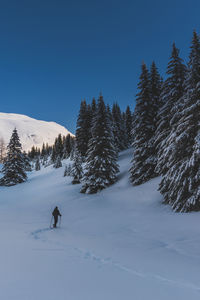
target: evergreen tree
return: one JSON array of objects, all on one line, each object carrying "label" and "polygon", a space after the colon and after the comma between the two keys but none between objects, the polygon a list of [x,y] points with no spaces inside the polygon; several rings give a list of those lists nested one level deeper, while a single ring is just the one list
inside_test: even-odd
[{"label": "evergreen tree", "polygon": [[54,168],[58,168],[62,167],[62,164],[60,155],[58,155],[55,162],[53,166]]},{"label": "evergreen tree", "polygon": [[155,63],[153,60],[150,71],[150,91],[152,104],[154,108],[154,119],[156,125],[157,123],[157,113],[160,106],[160,102],[161,84],[161,78]]},{"label": "evergreen tree", "polygon": [[127,148],[127,137],[126,133],[124,120],[123,120],[120,108],[118,104],[116,103],[114,103],[112,109],[112,116],[113,126],[112,131],[113,129],[114,140],[115,146],[119,152]]},{"label": "evergreen tree", "polygon": [[196,86],[200,81],[200,43],[199,38],[195,30],[193,33],[193,35],[192,44],[190,48],[191,48],[189,59],[188,68],[189,68],[186,80],[186,90],[192,90],[196,88]]},{"label": "evergreen tree", "polygon": [[23,154],[24,168],[26,172],[30,172],[32,170],[31,166],[30,159],[24,150]]},{"label": "evergreen tree", "polygon": [[36,159],[35,167],[35,171],[39,171],[41,169],[39,157]]},{"label": "evergreen tree", "polygon": [[127,139],[127,146],[129,147],[132,143],[132,122],[133,120],[130,108],[131,107],[127,106],[125,114],[125,123],[126,127]]},{"label": "evergreen tree", "polygon": [[173,117],[171,121],[172,127],[171,132],[166,141],[166,152],[169,158],[168,165],[168,169],[161,181],[159,189],[164,197],[164,202],[170,204],[175,211],[180,211],[184,212],[189,211],[200,210],[200,192],[199,188],[200,160],[199,144],[200,128],[199,116],[200,108],[200,43],[196,32],[194,32],[193,37],[188,68],[188,75],[186,79],[185,92],[183,96],[173,109]]},{"label": "evergreen tree", "polygon": [[21,183],[27,180],[27,177],[24,164],[24,158],[20,141],[17,131],[16,127],[13,131],[10,141],[7,147],[7,154],[3,167],[2,172],[4,175],[2,179],[1,180],[1,185],[10,186],[15,185],[19,183]]},{"label": "evergreen tree", "polygon": [[167,73],[168,77],[164,83],[161,95],[161,101],[162,105],[160,108],[158,115],[158,124],[156,132],[156,142],[158,153],[158,161],[156,169],[159,174],[165,174],[167,170],[168,162],[169,157],[167,152],[166,154],[167,145],[166,144],[166,140],[170,133],[172,129],[172,125],[171,120],[173,116],[173,109],[177,104],[180,99],[183,95],[184,91],[184,83],[186,72],[186,68],[184,64],[183,65],[183,60],[179,56],[179,51],[173,43],[172,49],[172,53],[168,65],[166,74]]},{"label": "evergreen tree", "polygon": [[71,176],[71,172],[72,168],[71,164],[69,164],[65,166],[64,175],[63,174],[64,177],[69,176]]},{"label": "evergreen tree", "polygon": [[[92,108],[90,104],[87,105],[87,110],[85,122],[85,126],[88,134],[88,143],[90,139],[92,135],[91,132],[92,121],[93,117],[93,113]],[[87,145],[87,150],[88,148],[88,144]]]},{"label": "evergreen tree", "polygon": [[72,140],[73,138],[69,133],[65,138],[63,142],[63,149],[64,147],[63,152],[63,158],[67,158],[69,157],[72,150]]},{"label": "evergreen tree", "polygon": [[79,115],[77,120],[76,137],[76,141],[78,150],[81,154],[84,157],[86,154],[88,148],[88,144],[90,135],[90,131],[91,129],[88,124],[89,123],[88,120],[90,119],[90,115],[88,115],[88,107],[86,102],[85,100],[81,102],[81,103]]},{"label": "evergreen tree", "polygon": [[152,103],[151,97],[151,93],[150,78],[148,70],[144,62],[142,66],[142,71],[139,84],[138,83],[139,92],[137,96],[136,105],[134,114],[133,135],[133,144],[134,154],[132,162],[132,166],[130,170],[131,174],[130,179],[133,185],[138,185],[143,183],[156,176],[155,167],[155,149],[153,141],[153,138],[155,130],[155,119],[151,117],[154,116],[154,107]]},{"label": "evergreen tree", "polygon": [[30,149],[32,150],[29,152],[29,157],[30,159],[34,159],[36,156],[36,150],[34,146]]},{"label": "evergreen tree", "polygon": [[56,153],[55,144],[52,149],[51,160],[52,163],[55,163],[56,161],[57,155],[56,157]]},{"label": "evergreen tree", "polygon": [[41,158],[42,158],[46,155],[46,151],[45,144],[43,142],[41,153]]},{"label": "evergreen tree", "polygon": [[94,97],[92,100],[91,108],[92,116],[94,116],[96,112],[96,101]]},{"label": "evergreen tree", "polygon": [[118,171],[118,166],[116,161],[117,157],[116,151],[114,147],[114,142],[112,132],[110,126],[110,120],[108,116],[106,108],[102,96],[100,95],[98,102],[96,113],[93,119],[92,133],[92,137],[89,143],[89,147],[87,152],[86,165],[86,172],[84,176],[84,181],[83,186],[81,192],[86,193],[95,193],[114,183],[116,180],[116,175]]},{"label": "evergreen tree", "polygon": [[0,138],[0,163],[3,163],[4,159],[6,155],[6,148],[5,143],[3,138]]},{"label": "evergreen tree", "polygon": [[64,149],[63,144],[63,140],[61,134],[59,134],[57,138],[56,137],[54,145],[55,149],[55,154],[57,158],[59,156],[61,160],[63,156],[63,147]]},{"label": "evergreen tree", "polygon": [[75,153],[74,164],[73,162],[71,173],[73,177],[72,184],[78,184],[80,183],[83,176],[82,159],[80,154],[77,149],[75,149]]}]

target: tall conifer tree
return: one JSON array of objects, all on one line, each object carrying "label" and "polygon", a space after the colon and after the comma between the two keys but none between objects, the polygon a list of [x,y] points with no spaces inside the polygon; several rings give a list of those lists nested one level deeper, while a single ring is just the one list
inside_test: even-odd
[{"label": "tall conifer tree", "polygon": [[188,67],[188,74],[185,86],[186,91],[174,109],[174,114],[171,122],[173,125],[171,133],[168,137],[166,142],[167,150],[166,150],[169,154],[168,170],[163,177],[159,188],[161,193],[163,194],[165,203],[169,203],[175,211],[184,211],[200,210],[200,154],[199,150],[200,124],[199,119],[200,113],[200,42],[196,33],[194,31]]},{"label": "tall conifer tree", "polygon": [[92,133],[92,137],[89,143],[89,148],[87,152],[86,165],[86,170],[83,181],[83,186],[81,192],[86,193],[95,193],[114,183],[116,180],[116,175],[118,171],[117,158],[116,150],[115,150],[113,137],[111,128],[110,127],[110,119],[107,112],[102,96],[100,96],[98,102],[96,113],[93,119]]},{"label": "tall conifer tree", "polygon": [[76,141],[78,150],[83,157],[85,157],[88,148],[88,144],[90,135],[90,131],[91,129],[88,124],[89,124],[88,119],[89,121],[90,116],[88,116],[88,107],[86,101],[84,100],[85,101],[81,101],[81,104],[79,113],[77,121],[76,136]]},{"label": "tall conifer tree", "polygon": [[125,122],[126,128],[127,138],[127,142],[128,140],[127,146],[130,146],[132,143],[132,124],[133,120],[131,111],[129,106],[127,106],[125,114]]},{"label": "tall conifer tree", "polygon": [[172,52],[167,68],[167,73],[168,77],[163,85],[163,89],[161,95],[161,106],[158,115],[158,124],[156,132],[156,142],[158,153],[158,161],[156,169],[159,174],[165,174],[168,168],[168,161],[169,157],[168,149],[166,143],[168,135],[169,136],[172,129],[172,122],[171,122],[173,115],[173,111],[180,99],[183,95],[184,91],[184,82],[186,74],[186,68],[182,60],[179,56],[179,51],[176,47],[174,42],[172,48]]},{"label": "tall conifer tree", "polygon": [[17,131],[16,127],[13,131],[10,141],[7,147],[7,154],[3,167],[2,172],[4,175],[2,179],[1,180],[1,185],[10,186],[15,185],[19,183],[21,183],[27,180],[27,177],[25,169],[24,156],[22,152],[22,149],[19,137]]},{"label": "tall conifer tree", "polygon": [[156,176],[155,167],[155,149],[153,141],[153,138],[155,130],[154,109],[151,98],[151,91],[150,78],[148,70],[145,64],[143,62],[142,66],[142,70],[139,85],[138,83],[139,92],[137,95],[136,105],[134,115],[133,132],[133,145],[134,153],[132,162],[132,166],[130,170],[131,174],[130,179],[133,185],[138,185],[143,183]]}]

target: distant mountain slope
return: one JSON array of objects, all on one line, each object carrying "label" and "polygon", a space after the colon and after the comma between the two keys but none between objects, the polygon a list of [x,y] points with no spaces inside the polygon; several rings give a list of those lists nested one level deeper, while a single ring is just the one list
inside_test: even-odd
[{"label": "distant mountain slope", "polygon": [[0,138],[2,138],[6,144],[9,142],[13,129],[16,127],[18,131],[20,138],[22,144],[23,150],[30,150],[33,145],[37,147],[42,147],[42,143],[47,143],[52,146],[56,137],[60,134],[65,135],[72,134],[64,127],[54,122],[48,122],[34,119],[24,115],[7,113],[0,113]]}]

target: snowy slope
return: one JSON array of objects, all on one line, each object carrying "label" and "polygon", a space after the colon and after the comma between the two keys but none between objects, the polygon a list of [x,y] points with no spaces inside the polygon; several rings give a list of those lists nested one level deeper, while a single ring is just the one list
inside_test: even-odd
[{"label": "snowy slope", "polygon": [[33,145],[37,147],[41,148],[43,143],[47,143],[50,145],[54,144],[55,139],[60,133],[63,135],[71,134],[66,128],[54,122],[48,122],[34,119],[27,116],[18,114],[0,113],[0,138],[3,138],[6,144],[9,142],[13,129],[16,127],[18,131],[22,145],[24,150],[30,150]]},{"label": "snowy slope", "polygon": [[[0,234],[1,238],[0,255],[1,264],[0,273],[0,284],[1,298],[5,300],[17,299],[24,300],[67,300],[178,300],[198,300],[200,296],[200,228],[199,223],[200,213],[178,214],[171,211],[169,207],[161,204],[161,197],[157,190],[159,178],[152,180],[141,186],[135,187],[130,186],[127,171],[129,167],[131,158],[130,151],[121,152],[119,161],[120,169],[119,181],[111,187],[95,195],[84,195],[79,193],[80,185],[76,186],[71,185],[70,178],[63,177],[63,167],[56,170],[50,167],[31,174],[27,183],[8,188],[0,187]],[[62,221],[61,228],[50,230],[49,225],[52,211],[55,205],[59,205],[62,215]]]}]

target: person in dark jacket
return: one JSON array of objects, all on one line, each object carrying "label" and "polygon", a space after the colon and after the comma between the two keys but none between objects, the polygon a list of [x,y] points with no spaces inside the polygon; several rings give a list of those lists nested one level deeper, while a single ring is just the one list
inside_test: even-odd
[{"label": "person in dark jacket", "polygon": [[58,221],[58,216],[62,217],[61,216],[60,211],[59,210],[57,206],[56,206],[52,213],[52,214],[54,218],[54,222],[53,226],[55,229]]}]

